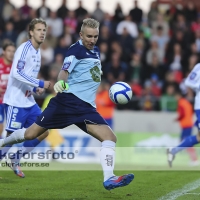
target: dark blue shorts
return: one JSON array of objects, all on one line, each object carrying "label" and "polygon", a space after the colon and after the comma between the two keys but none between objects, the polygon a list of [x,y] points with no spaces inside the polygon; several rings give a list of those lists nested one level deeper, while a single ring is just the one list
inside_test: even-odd
[{"label": "dark blue shorts", "polygon": [[91,124],[108,125],[101,115],[99,114],[93,106],[88,103],[83,101],[74,95],[70,93],[58,93],[55,97],[51,99],[47,107],[38,118],[35,123],[38,125],[47,129],[61,129],[71,125],[74,124],[87,133],[86,124]]},{"label": "dark blue shorts", "polygon": [[26,108],[24,108],[12,106],[5,104],[6,118],[6,131],[12,132],[18,129],[25,128],[27,128],[33,124],[37,118],[41,113],[41,111],[40,107],[36,104],[30,107]]}]

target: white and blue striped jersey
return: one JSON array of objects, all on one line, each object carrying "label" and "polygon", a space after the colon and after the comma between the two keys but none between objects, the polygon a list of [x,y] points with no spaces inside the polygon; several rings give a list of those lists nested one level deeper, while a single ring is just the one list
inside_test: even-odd
[{"label": "white and blue striped jersey", "polygon": [[69,93],[72,93],[80,99],[90,104],[94,107],[96,107],[95,101],[97,89],[101,81],[101,70],[100,53],[98,47],[95,46],[93,50],[89,50],[83,46],[81,39],[79,41],[72,45],[68,50],[66,54],[66,58],[65,58],[63,63],[62,70],[67,70],[69,73],[68,79],[67,81],[69,85],[69,90],[63,92]]},{"label": "white and blue striped jersey", "polygon": [[36,103],[32,94],[34,88],[40,87],[43,88],[44,86],[44,81],[37,79],[38,73],[40,71],[41,61],[41,57],[40,50],[36,50],[33,46],[30,40],[28,40],[28,41],[20,45],[15,53],[10,74],[6,91],[4,96],[3,103],[13,106],[21,107],[24,108],[33,106]]},{"label": "white and blue striped jersey", "polygon": [[200,110],[200,63],[196,64],[188,76],[185,81],[185,85],[188,87],[189,87],[195,91],[196,92],[194,105],[194,109],[196,110]]}]

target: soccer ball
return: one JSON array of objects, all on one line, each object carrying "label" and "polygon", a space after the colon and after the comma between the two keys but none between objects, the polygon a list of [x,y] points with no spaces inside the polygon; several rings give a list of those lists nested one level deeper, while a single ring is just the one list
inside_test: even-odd
[{"label": "soccer ball", "polygon": [[116,104],[125,104],[129,102],[131,100],[132,96],[132,90],[131,88],[127,83],[123,82],[117,82],[115,83],[110,87],[109,94],[111,100]]}]

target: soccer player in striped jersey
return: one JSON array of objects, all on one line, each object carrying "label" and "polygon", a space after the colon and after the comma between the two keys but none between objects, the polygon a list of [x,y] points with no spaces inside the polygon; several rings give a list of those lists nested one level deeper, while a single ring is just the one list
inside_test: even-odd
[{"label": "soccer player in striped jersey", "polygon": [[[46,22],[42,19],[35,18],[30,22],[28,34],[29,40],[19,46],[15,53],[6,91],[4,96],[3,103],[5,104],[6,116],[6,126],[7,136],[11,135],[13,131],[23,128],[27,128],[34,123],[37,117],[41,114],[41,110],[35,101],[32,94],[33,92],[39,95],[43,94],[45,88],[49,88],[51,82],[37,79],[38,74],[40,70],[41,62],[41,56],[39,47],[45,39],[47,28]],[[19,164],[20,159],[27,153],[29,152],[43,140],[48,134],[47,130],[45,133],[36,138],[32,140],[28,140],[24,142],[22,147],[17,153],[12,156],[11,163],[11,167],[16,175],[20,177],[25,177],[24,173],[21,170]],[[8,150],[12,145],[8,145],[1,150],[1,158],[3,158]]]},{"label": "soccer player in striped jersey", "polygon": [[[176,147],[167,149],[167,156],[168,162],[170,167],[172,167],[172,162],[174,161],[176,153],[177,153],[182,150],[187,148],[192,147],[197,144],[200,143],[200,63],[199,63],[197,64],[196,64],[190,73],[187,77],[185,81],[185,85],[188,87],[189,87],[194,90],[195,94],[194,107],[194,109],[196,116],[197,119],[195,125],[197,126],[198,130],[198,134],[196,135],[192,135],[187,137]],[[198,165],[198,162],[197,163]]]},{"label": "soccer player in striped jersey", "polygon": [[10,42],[6,42],[3,46],[3,53],[1,58],[0,59],[0,138],[3,131],[4,113],[4,109],[3,98],[5,91],[7,87],[8,78],[10,73],[11,68],[14,55],[16,49],[14,43]]},{"label": "soccer player in striped jersey", "polygon": [[[181,142],[185,140],[187,138],[191,136],[192,136],[192,128],[194,123],[193,122],[193,109],[191,104],[188,100],[183,97],[181,91],[179,90],[178,89],[175,93],[175,97],[178,103],[178,109],[177,107],[178,116],[176,119],[176,121],[178,121],[182,130],[181,133],[180,138]],[[192,147],[186,149],[189,154],[190,158],[191,161],[190,164],[192,166],[198,165],[198,161],[196,152],[194,148]],[[177,146],[172,148],[169,148],[167,151],[174,155],[183,149],[181,146],[183,145],[181,144]],[[172,161],[171,163],[169,159],[169,166],[172,167]]]}]

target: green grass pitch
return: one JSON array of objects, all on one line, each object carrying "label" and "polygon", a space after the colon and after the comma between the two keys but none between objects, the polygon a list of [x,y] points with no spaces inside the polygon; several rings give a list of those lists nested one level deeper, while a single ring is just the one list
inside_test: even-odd
[{"label": "green grass pitch", "polygon": [[[48,199],[55,200],[154,200],[158,199],[174,190],[181,189],[185,185],[198,179],[199,177],[199,171],[141,171],[137,170],[133,172],[135,174],[135,178],[131,184],[127,186],[108,191],[103,188],[102,181],[102,171],[25,171],[26,178],[22,179],[18,177],[11,171],[0,171],[0,200],[44,200]],[[195,200],[200,199],[200,187],[195,190],[176,199],[180,200],[189,199]],[[129,171],[117,171],[115,173],[120,175],[131,172]]]},{"label": "green grass pitch", "polygon": [[[23,170],[26,176],[23,180],[16,176],[10,169],[0,168],[0,200],[77,200],[200,200],[200,167],[188,167],[189,158],[185,152],[178,154],[173,164],[173,168],[169,169],[167,162],[166,152],[165,148],[154,150],[136,150],[129,148],[135,146],[137,142],[154,136],[163,136],[160,134],[137,134],[118,134],[118,147],[130,147],[126,150],[131,153],[124,153],[123,148],[118,149],[115,166],[115,174],[120,175],[128,173],[134,173],[135,178],[131,184],[125,187],[117,188],[110,191],[105,190],[102,183],[103,181],[103,175],[100,164],[76,164],[76,165],[67,163],[63,164],[56,162],[52,162],[51,167],[45,169],[43,168],[38,168],[36,172],[27,168]],[[198,147],[196,152],[200,152]]]}]

